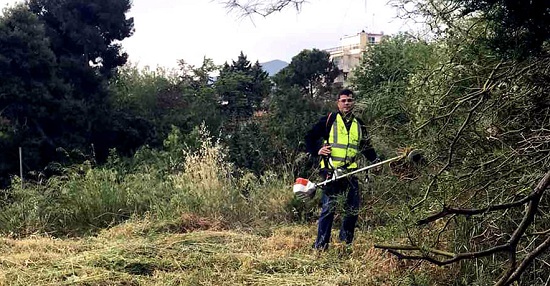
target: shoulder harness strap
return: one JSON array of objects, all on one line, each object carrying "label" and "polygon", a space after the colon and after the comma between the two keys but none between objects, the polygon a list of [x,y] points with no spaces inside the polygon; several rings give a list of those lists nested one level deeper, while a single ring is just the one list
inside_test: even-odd
[{"label": "shoulder harness strap", "polygon": [[327,117],[326,126],[327,130],[328,129],[328,125],[331,117],[333,113],[331,112],[330,112]]}]

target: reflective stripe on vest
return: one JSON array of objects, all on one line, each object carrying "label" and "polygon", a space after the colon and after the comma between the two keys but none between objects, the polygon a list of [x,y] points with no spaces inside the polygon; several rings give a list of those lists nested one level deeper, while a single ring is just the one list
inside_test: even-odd
[{"label": "reflective stripe on vest", "polygon": [[[354,118],[349,131],[346,128],[345,124],[341,115],[337,112],[336,118],[332,126],[329,134],[328,143],[331,147],[331,164],[330,168],[337,168],[345,166],[349,169],[353,169],[357,168],[357,163],[355,162],[355,158],[359,151],[359,145],[362,135],[361,127],[357,119]],[[325,164],[324,160],[321,160],[321,168],[325,168]]]}]

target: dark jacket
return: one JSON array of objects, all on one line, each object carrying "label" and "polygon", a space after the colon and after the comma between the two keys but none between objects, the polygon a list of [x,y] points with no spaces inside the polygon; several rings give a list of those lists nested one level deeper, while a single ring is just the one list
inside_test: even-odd
[{"label": "dark jacket", "polygon": [[[318,152],[325,140],[328,140],[332,125],[336,119],[337,112],[333,112],[332,114],[321,117],[319,121],[314,125],[312,129],[308,131],[305,137],[305,140],[307,152],[315,157],[319,157]],[[379,160],[375,151],[370,142],[370,137],[363,121],[356,117],[361,127],[362,133],[362,138],[359,146],[359,150],[369,161],[374,162]],[[352,119],[347,121],[345,121],[348,132],[352,123]]]}]

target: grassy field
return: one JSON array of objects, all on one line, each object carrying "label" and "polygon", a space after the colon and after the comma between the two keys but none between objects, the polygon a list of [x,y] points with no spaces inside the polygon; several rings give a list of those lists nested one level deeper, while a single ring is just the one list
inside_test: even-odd
[{"label": "grassy field", "polygon": [[[359,214],[358,230],[352,249],[333,244],[329,251],[319,253],[310,248],[316,235],[315,217],[319,210],[314,200],[305,204],[293,198],[291,190],[292,174],[266,172],[260,178],[248,172],[235,176],[233,167],[224,159],[222,146],[205,139],[199,151],[182,156],[179,149],[171,153],[142,150],[133,164],[113,163],[94,168],[88,164],[77,165],[43,183],[27,184],[24,188],[16,181],[8,192],[11,201],[0,209],[0,285],[277,285],[451,285],[457,269],[439,268],[431,265],[399,261],[392,255],[373,248],[374,242],[399,241],[403,230],[389,223],[398,201],[381,199],[373,190],[395,189],[383,186],[365,189],[365,207]],[[341,218],[337,216],[335,226],[339,225]]]},{"label": "grassy field", "polygon": [[0,239],[0,285],[279,285],[446,285],[448,270],[422,265],[410,268],[386,253],[373,249],[368,234],[360,232],[351,252],[336,244],[328,252],[319,253],[310,249],[316,230],[314,225],[277,226],[258,229],[227,229],[221,223],[191,215],[185,215],[175,222],[156,222],[145,219],[130,221],[104,231],[95,236],[76,239],[59,239],[37,236],[18,240],[7,238]]}]

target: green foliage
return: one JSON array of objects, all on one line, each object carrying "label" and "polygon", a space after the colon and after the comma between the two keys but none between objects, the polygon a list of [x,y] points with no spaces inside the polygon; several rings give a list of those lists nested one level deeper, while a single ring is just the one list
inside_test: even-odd
[{"label": "green foliage", "polygon": [[172,126],[176,126],[184,133],[189,133],[197,126],[204,122],[213,133],[219,130],[221,123],[221,117],[218,100],[216,96],[211,82],[207,76],[217,68],[206,58],[203,65],[197,68],[183,64],[179,71],[169,71],[159,68],[153,71],[146,68],[141,70],[134,66],[125,66],[111,82],[111,90],[113,94],[111,103],[115,111],[111,116],[113,125],[110,135],[111,143],[107,146],[115,146],[120,153],[127,155],[131,154],[141,146],[145,144],[155,148],[162,146],[164,138],[171,132]]},{"label": "green foliage", "polygon": [[[125,64],[127,57],[126,53],[121,53],[121,46],[118,42],[132,35],[133,31],[133,18],[126,18],[126,14],[130,9],[132,3],[128,0],[98,0],[94,1],[78,0],[61,1],[53,0],[30,0],[28,4],[30,9],[46,26],[47,37],[51,40],[52,49],[58,57],[58,62],[63,68],[61,73],[64,80],[69,83],[78,83],[86,85],[88,89],[82,88],[87,92],[101,87],[97,79],[91,76],[93,71],[99,72],[100,78],[108,78],[112,76],[116,68]],[[82,92],[78,92],[83,97],[91,95]]]},{"label": "green foliage", "polygon": [[190,65],[180,67],[182,73],[178,85],[183,91],[183,97],[186,102],[183,109],[173,114],[181,116],[184,121],[176,121],[170,117],[166,118],[167,122],[186,122],[187,127],[182,130],[188,131],[204,123],[211,134],[218,134],[223,122],[223,110],[220,104],[219,94],[216,93],[216,89],[211,74],[220,69],[215,65],[211,59],[204,58],[202,65],[198,67]]},{"label": "green foliage", "polygon": [[43,162],[39,150],[42,141],[40,131],[36,126],[51,115],[50,109],[56,110],[60,108],[59,103],[52,95],[49,85],[57,80],[55,73],[55,56],[50,48],[49,41],[46,37],[44,26],[39,21],[37,17],[31,13],[23,6],[19,5],[11,9],[6,10],[4,15],[0,18],[0,114],[1,153],[0,172],[2,180],[6,180],[6,174],[15,173],[18,167],[18,147],[23,147],[27,157],[26,166],[34,167]]},{"label": "green foliage", "polygon": [[326,114],[332,109],[324,103],[303,95],[297,87],[283,89],[279,88],[270,96],[267,112],[258,114],[249,121],[239,123],[224,140],[228,146],[231,161],[238,167],[247,169],[257,174],[270,170],[275,170],[282,173],[287,172],[302,176],[310,176],[313,167],[318,167],[305,153],[305,145],[303,141],[304,134],[318,119],[321,115]]},{"label": "green foliage", "polygon": [[224,142],[228,145],[230,160],[238,167],[247,169],[259,174],[271,168],[275,162],[274,151],[271,147],[269,140],[270,136],[263,127],[263,117],[266,109],[265,102],[271,90],[271,83],[266,72],[264,72],[258,62],[252,66],[242,51],[237,60],[230,65],[226,63],[220,70],[220,74],[215,83],[215,90],[219,94],[221,102],[221,110],[224,117]]},{"label": "green foliage", "polygon": [[543,51],[543,45],[550,40],[550,30],[546,27],[550,26],[550,2],[543,0],[528,1],[514,0],[486,0],[482,1],[464,0],[449,0],[458,4],[463,7],[462,16],[481,13],[486,20],[491,31],[488,38],[489,45],[496,51],[502,55],[512,57],[525,57],[531,55],[536,55]]},{"label": "green foliage", "polygon": [[[452,207],[463,209],[476,209],[513,202],[527,196],[549,168],[550,158],[547,137],[549,107],[547,93],[547,75],[548,56],[546,51],[533,48],[528,54],[539,56],[527,58],[505,55],[488,40],[495,34],[488,33],[496,23],[479,15],[458,19],[450,7],[442,5],[452,1],[430,1],[426,8],[434,8],[431,12],[447,24],[445,34],[429,45],[404,41],[394,48],[386,42],[373,49],[373,60],[386,55],[386,60],[363,63],[355,83],[361,89],[374,89],[366,95],[361,94],[365,112],[371,112],[381,128],[392,127],[396,132],[384,132],[383,141],[392,144],[414,144],[424,149],[431,162],[416,181],[385,188],[400,190],[404,197],[395,202],[407,207],[391,214],[392,220],[401,225],[401,237],[411,245],[449,250],[455,253],[476,252],[506,244],[521,222],[528,218],[524,205],[502,211],[490,211],[477,216],[465,218],[460,215],[448,215],[429,223],[422,223],[421,219]],[[506,252],[499,252],[487,257],[461,263],[461,279],[456,285],[483,285],[495,283],[511,265]],[[540,214],[536,216],[526,233],[521,233],[518,249],[526,250],[520,254],[514,249],[518,263],[543,240],[529,235],[531,231],[549,229],[546,217],[548,204],[543,201],[539,206]],[[520,281],[522,285],[533,285],[543,282],[541,264],[530,267]],[[414,185],[418,188],[403,192],[406,185]],[[407,121],[399,121],[399,113],[405,113]],[[425,251],[417,254],[440,258]],[[411,134],[411,138],[400,138],[400,134]],[[507,22],[503,21],[497,25],[505,26]],[[397,239],[396,244],[403,244]]]},{"label": "green foliage", "polygon": [[[293,62],[273,79],[277,82],[277,88],[273,91],[268,100],[267,112],[258,114],[251,122],[243,123],[235,133],[229,138],[232,161],[240,167],[249,168],[259,175],[267,170],[276,170],[280,172],[288,172],[298,176],[309,176],[316,165],[305,153],[303,138],[307,130],[323,115],[333,110],[324,99],[318,100],[321,95],[326,98],[332,88],[335,74],[330,72],[336,68],[328,59],[328,53],[314,49],[313,51],[305,50],[293,58]],[[315,87],[316,97],[311,96],[312,87]]]},{"label": "green foliage", "polygon": [[111,81],[109,87],[111,89],[112,95],[110,99],[115,109],[126,108],[134,112],[136,116],[146,117],[153,113],[157,102],[156,96],[159,91],[170,87],[178,82],[178,74],[159,67],[155,70],[151,70],[147,67],[142,69],[138,68],[137,65],[128,64],[120,68],[116,76]]},{"label": "green foliage", "polygon": [[311,173],[311,168],[319,167],[305,153],[305,146],[304,137],[306,133],[317,121],[319,117],[334,110],[332,105],[320,102],[302,94],[297,87],[285,89],[278,89],[274,94],[270,102],[270,111],[265,122],[272,150],[275,151],[276,161],[280,162],[279,166],[283,166],[290,169],[289,171],[298,176],[308,177]]},{"label": "green foliage", "polygon": [[268,78],[268,74],[264,72],[258,62],[253,65],[248,61],[246,56],[241,52],[236,62],[234,60],[231,65],[225,63],[221,69],[220,74],[216,81],[215,86],[216,91],[219,95],[223,108],[222,110],[229,121],[237,121],[246,119],[251,117],[255,111],[262,110],[262,103],[269,93],[271,88],[271,83]]},{"label": "green foliage", "polygon": [[107,103],[108,93],[106,88],[108,79],[112,77],[117,67],[122,66],[126,61],[127,55],[121,52],[121,47],[118,42],[132,35],[133,31],[133,18],[126,19],[126,13],[130,8],[129,0],[89,1],[76,0],[66,1],[34,0],[28,2],[30,10],[44,23],[47,37],[50,41],[51,48],[56,56],[56,71],[60,82],[64,84],[64,89],[54,88],[54,96],[62,99],[60,109],[56,111],[58,117],[45,122],[42,127],[46,136],[51,138],[62,137],[62,134],[71,133],[74,138],[61,139],[59,143],[52,139],[55,147],[61,146],[67,149],[72,148],[82,148],[87,144],[94,143],[98,152],[107,150],[105,134],[109,132],[109,125],[108,117],[110,109]]},{"label": "green foliage", "polygon": [[365,54],[360,64],[353,73],[352,82],[356,90],[358,99],[357,108],[363,120],[375,129],[373,133],[380,140],[379,145],[393,149],[411,145],[410,138],[410,115],[415,113],[410,107],[410,103],[420,98],[409,90],[410,81],[416,73],[426,70],[432,67],[436,57],[435,46],[401,33],[397,36],[385,37],[380,44],[375,45]]},{"label": "green foliage", "polygon": [[291,63],[277,74],[274,79],[279,87],[286,88],[296,85],[300,87],[303,94],[312,97],[330,98],[331,92],[333,92],[333,84],[335,79],[340,73],[335,64],[329,59],[330,55],[328,52],[315,49],[309,50],[307,49],[302,51],[297,55],[292,58]]},{"label": "green foliage", "polygon": [[2,110],[3,125],[14,131],[10,136],[7,148],[2,150],[2,158],[6,158],[1,167],[3,180],[7,175],[16,173],[15,161],[10,160],[17,152],[15,147],[23,146],[25,159],[25,170],[39,171],[53,161],[64,163],[69,159],[60,150],[75,151],[92,157],[94,148],[100,153],[106,153],[110,123],[109,119],[110,107],[107,103],[108,93],[106,88],[107,82],[118,66],[124,64],[127,55],[120,53],[120,45],[115,43],[131,35],[133,27],[133,19],[126,19],[125,13],[130,9],[129,1],[42,1],[36,0],[7,10],[0,20],[1,24],[0,41],[2,45],[0,52],[1,74],[3,81],[0,88],[0,110]]}]

